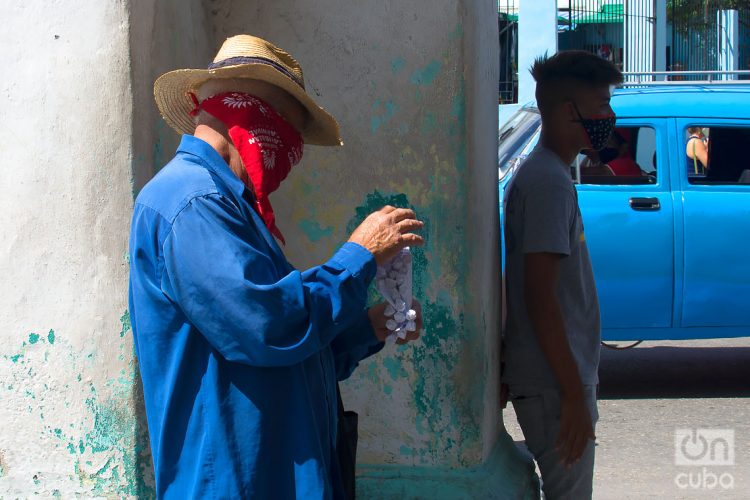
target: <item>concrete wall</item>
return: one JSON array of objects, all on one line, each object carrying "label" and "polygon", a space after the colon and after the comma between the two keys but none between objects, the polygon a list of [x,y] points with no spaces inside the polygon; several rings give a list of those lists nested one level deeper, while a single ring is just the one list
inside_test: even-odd
[{"label": "concrete wall", "polygon": [[3,236],[0,253],[0,451],[0,498],[103,495],[127,496],[147,492],[148,472],[140,467],[144,440],[132,403],[134,372],[127,306],[127,234],[132,204],[130,131],[132,119],[127,4],[123,2],[31,2],[4,2],[0,8],[3,28],[0,32],[1,95],[0,148],[3,163],[0,175],[0,227]]},{"label": "concrete wall", "polygon": [[154,78],[168,69],[206,63],[213,49],[207,38],[202,1],[135,0],[128,2],[3,3],[0,11],[5,27],[0,33],[0,63],[5,69],[0,85],[3,99],[0,144],[4,166],[0,171],[0,227],[4,236],[0,260],[0,396],[0,497],[153,496],[153,477],[127,310],[127,242],[133,195],[172,154],[179,138],[158,118],[151,91]]},{"label": "concrete wall", "polygon": [[278,222],[289,243],[285,251],[297,267],[313,266],[327,259],[365,215],[387,203],[413,207],[426,222],[426,246],[415,251],[415,295],[424,303],[426,332],[421,342],[405,347],[392,347],[363,364],[343,388],[345,404],[360,413],[360,495],[364,498],[406,498],[413,496],[444,498],[504,497],[518,493],[529,478],[525,463],[513,455],[514,447],[503,438],[497,445],[501,422],[497,404],[499,283],[496,156],[497,144],[497,7],[495,2],[416,1],[344,2],[334,0],[257,2],[216,0],[210,14],[215,42],[245,31],[264,37],[290,52],[302,63],[309,91],[340,120],[345,143],[343,149],[307,148],[302,163],[273,197]]},{"label": "concrete wall", "polygon": [[5,76],[0,82],[4,99],[0,146],[5,164],[0,175],[0,225],[4,236],[0,258],[2,302],[0,306],[0,496],[152,496],[152,475],[127,312],[127,235],[133,195],[172,155],[179,138],[159,119],[150,93],[154,78],[170,68],[205,67],[224,38],[242,31],[264,36],[293,53],[304,65],[309,91],[340,120],[347,146],[339,149],[308,148],[305,158],[274,198],[279,224],[290,243],[286,251],[294,264],[304,267],[323,262],[369,212],[387,203],[414,207],[426,223],[427,246],[415,251],[415,292],[425,306],[427,333],[421,343],[389,350],[364,364],[343,389],[346,405],[360,412],[360,497],[367,498],[431,497],[436,498],[516,497],[529,486],[530,471],[502,429],[497,405],[499,284],[496,170],[496,6],[494,2],[414,1],[361,3],[335,1],[135,0],[101,3],[67,2],[64,6],[39,2],[0,7],[6,27],[0,35]]}]

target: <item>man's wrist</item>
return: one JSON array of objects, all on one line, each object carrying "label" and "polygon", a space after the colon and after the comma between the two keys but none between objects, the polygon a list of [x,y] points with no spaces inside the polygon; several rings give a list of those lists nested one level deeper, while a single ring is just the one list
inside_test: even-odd
[{"label": "man's wrist", "polygon": [[352,274],[354,278],[363,277],[368,284],[374,279],[375,273],[377,266],[375,259],[371,252],[361,245],[351,242],[347,242],[337,251],[330,260],[337,263]]},{"label": "man's wrist", "polygon": [[568,386],[563,386],[561,389],[561,394],[563,399],[570,401],[580,401],[584,400],[584,394],[583,385],[580,383],[576,384],[571,384]]},{"label": "man's wrist", "polygon": [[[364,323],[365,327],[361,330],[363,330],[362,342],[366,345],[374,345],[378,343],[382,342],[377,336],[372,320],[370,316],[370,307],[366,307],[364,310]],[[367,332],[366,334],[363,332]]]}]

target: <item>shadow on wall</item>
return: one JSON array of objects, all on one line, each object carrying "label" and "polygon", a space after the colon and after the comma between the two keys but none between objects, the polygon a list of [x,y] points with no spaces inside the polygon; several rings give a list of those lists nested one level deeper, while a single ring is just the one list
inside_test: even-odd
[{"label": "shadow on wall", "polygon": [[[203,3],[199,0],[154,0],[132,3],[130,30],[129,34],[132,90],[134,104],[132,130],[133,145],[131,167],[133,196],[136,197],[141,188],[172,158],[181,137],[161,119],[153,97],[153,83],[158,76],[173,69],[206,67],[213,56],[215,43],[211,41]],[[153,470],[141,381],[136,359],[133,364],[132,405],[136,413],[135,441],[137,445],[136,455],[137,467],[144,479],[137,484],[139,498],[147,498],[153,494],[154,485],[145,481],[154,475],[144,472]]]},{"label": "shadow on wall", "polygon": [[133,100],[134,104],[132,132],[133,141],[132,164],[133,191],[135,196],[151,177],[172,158],[180,138],[161,118],[153,98],[153,82],[162,74],[173,69],[206,67],[212,59],[217,45],[212,39],[203,1],[199,0],[153,0],[146,2],[136,2],[132,4],[130,29],[130,52]]}]

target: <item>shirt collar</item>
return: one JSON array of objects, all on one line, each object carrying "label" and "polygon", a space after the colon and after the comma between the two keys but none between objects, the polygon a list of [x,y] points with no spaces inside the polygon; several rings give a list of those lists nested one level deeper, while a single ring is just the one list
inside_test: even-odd
[{"label": "shirt collar", "polygon": [[[243,196],[247,189],[246,185],[231,170],[227,163],[215,149],[206,142],[191,135],[183,135],[179,146],[176,153],[183,153],[195,156],[221,179],[232,193],[240,200]],[[247,191],[251,198],[254,198],[252,191]]]}]

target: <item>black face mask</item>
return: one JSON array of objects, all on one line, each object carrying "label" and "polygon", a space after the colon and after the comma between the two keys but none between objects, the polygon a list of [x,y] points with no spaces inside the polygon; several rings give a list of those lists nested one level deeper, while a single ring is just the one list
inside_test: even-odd
[{"label": "black face mask", "polygon": [[601,163],[608,163],[613,160],[619,156],[619,151],[617,148],[609,147],[605,147],[598,152]]},{"label": "black face mask", "polygon": [[615,128],[616,118],[614,114],[595,116],[588,118],[583,118],[576,104],[572,103],[580,119],[572,121],[581,124],[587,135],[592,149],[599,151],[605,147],[611,135]]}]

